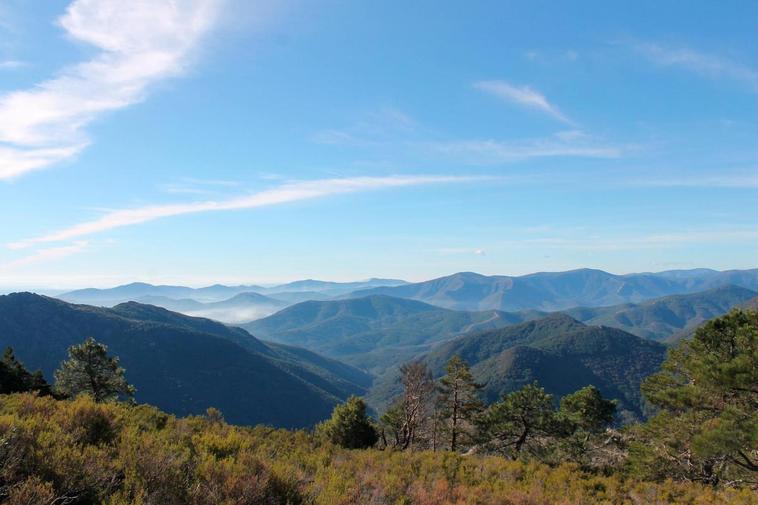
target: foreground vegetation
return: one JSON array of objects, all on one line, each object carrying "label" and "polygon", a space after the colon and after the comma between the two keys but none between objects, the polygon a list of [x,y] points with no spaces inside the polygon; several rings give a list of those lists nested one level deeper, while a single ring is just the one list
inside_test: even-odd
[{"label": "foreground vegetation", "polygon": [[0,477],[1,501],[12,505],[91,504],[231,505],[254,504],[506,504],[513,505],[610,503],[627,504],[673,503],[698,504],[758,504],[758,496],[746,489],[718,489],[697,484],[666,481],[659,483],[635,481],[619,475],[604,476],[583,471],[574,464],[563,464],[553,468],[536,462],[510,461],[500,457],[456,454],[447,452],[344,449],[306,432],[230,426],[222,421],[219,411],[210,410],[207,416],[178,419],[149,406],[132,406],[121,403],[96,403],[88,396],[62,401],[33,394],[13,394],[0,399]]},{"label": "foreground vegetation", "polygon": [[736,311],[703,325],[691,339],[672,349],[660,372],[649,377],[642,386],[646,398],[656,413],[648,422],[617,430],[612,427],[616,403],[605,398],[591,385],[556,400],[535,382],[508,393],[487,407],[479,398],[480,387],[465,362],[455,355],[447,364],[447,374],[436,382],[424,362],[408,363],[401,368],[403,392],[377,422],[368,417],[365,402],[356,396],[335,408],[332,417],[309,432],[233,426],[224,422],[222,412],[211,408],[204,415],[180,419],[147,405],[135,405],[123,370],[103,345],[91,339],[70,348],[69,357],[55,373],[55,385],[48,385],[40,374],[28,372],[9,349],[0,361],[0,503],[16,505],[110,504],[201,505],[288,504],[486,504],[521,505],[606,503],[611,504],[758,504],[758,311]]}]

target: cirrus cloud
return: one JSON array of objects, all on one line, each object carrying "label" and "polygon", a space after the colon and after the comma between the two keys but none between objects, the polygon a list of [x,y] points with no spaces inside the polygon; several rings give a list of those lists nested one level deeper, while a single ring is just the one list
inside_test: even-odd
[{"label": "cirrus cloud", "polygon": [[528,86],[516,86],[505,81],[499,80],[488,80],[474,83],[474,87],[479,90],[494,96],[500,99],[520,106],[537,110],[547,114],[567,124],[574,125],[573,121],[564,115],[554,104],[550,103],[544,95]]},{"label": "cirrus cloud", "polygon": [[9,249],[24,249],[37,244],[64,241],[91,235],[122,227],[140,224],[163,218],[187,214],[257,208],[336,195],[389,188],[435,184],[492,180],[492,177],[400,175],[380,177],[358,177],[288,182],[277,187],[238,197],[222,200],[212,200],[175,204],[153,205],[136,208],[111,211],[96,219],[84,222],[47,234],[7,244]]},{"label": "cirrus cloud", "polygon": [[0,151],[0,179],[9,179],[31,171],[41,169],[76,155],[90,142],[84,127],[105,113],[126,107],[143,100],[150,85],[163,79],[178,75],[186,69],[190,55],[200,39],[213,26],[221,0],[74,0],[58,22],[70,39],[93,46],[100,50],[92,59],[64,68],[58,76],[38,84],[30,89],[11,92],[0,96],[0,143],[6,144]]}]

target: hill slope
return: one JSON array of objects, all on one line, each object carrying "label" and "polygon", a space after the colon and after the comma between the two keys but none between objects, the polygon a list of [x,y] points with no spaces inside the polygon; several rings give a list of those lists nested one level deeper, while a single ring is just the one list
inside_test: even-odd
[{"label": "hill slope", "polygon": [[[12,346],[21,360],[31,368],[40,368],[48,378],[66,356],[67,347],[92,336],[109,346],[110,353],[118,355],[127,371],[127,379],[137,387],[137,401],[151,403],[179,415],[203,413],[208,406],[218,407],[232,423],[265,423],[289,427],[308,426],[328,416],[334,404],[349,394],[362,391],[369,379],[360,372],[329,360],[321,363],[312,355],[300,356],[294,351],[270,347],[238,328],[230,328],[210,320],[189,317],[152,306],[130,303],[108,309],[71,304],[55,299],[27,293],[0,296],[0,346]],[[329,374],[340,377],[340,381],[328,381]]]},{"label": "hill slope", "polygon": [[616,275],[594,269],[582,269],[564,272],[544,272],[515,277],[503,276],[488,276],[467,272],[428,281],[394,287],[382,287],[358,291],[350,295],[357,297],[378,294],[417,300],[447,308],[459,310],[495,310],[516,311],[530,309],[549,311],[562,310],[578,306],[587,307],[607,306],[625,303],[637,303],[654,298],[676,294],[692,293],[730,284],[758,291],[758,270],[730,271],[721,272],[704,270]]},{"label": "hill slope", "polygon": [[[625,418],[641,418],[644,412],[639,387],[644,377],[656,371],[665,357],[666,347],[661,344],[640,338],[615,328],[587,326],[563,314],[553,314],[544,318],[504,328],[472,333],[435,346],[423,359],[430,367],[436,377],[444,375],[444,366],[452,356],[458,355],[468,362],[477,381],[484,384],[483,397],[488,401],[494,401],[503,394],[536,380],[549,392],[559,397],[590,384],[597,386],[605,396],[619,400],[619,409]],[[377,381],[370,394],[371,404],[381,410],[399,390],[397,370],[392,370]]]},{"label": "hill slope", "polygon": [[681,332],[688,332],[710,319],[724,314],[734,307],[741,305],[756,296],[756,292],[740,287],[730,285],[686,295],[674,295],[640,303],[596,308],[580,308],[565,310],[567,314],[587,324],[596,325],[604,325],[619,328],[638,336],[660,341]]},{"label": "hill slope", "polygon": [[308,301],[289,307],[271,316],[243,325],[244,328],[264,338],[287,344],[300,346],[379,373],[387,367],[409,359],[429,348],[432,343],[441,341],[467,331],[505,326],[539,316],[533,313],[513,314],[497,311],[475,312],[461,312],[444,309],[416,301],[378,295],[360,298],[334,301]]}]

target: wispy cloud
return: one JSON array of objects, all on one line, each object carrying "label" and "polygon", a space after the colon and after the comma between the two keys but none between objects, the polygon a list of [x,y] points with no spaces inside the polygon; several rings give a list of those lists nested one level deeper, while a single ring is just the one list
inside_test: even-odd
[{"label": "wispy cloud", "polygon": [[634,180],[629,183],[630,185],[648,187],[673,188],[679,187],[684,188],[722,188],[745,189],[758,189],[758,168],[754,172],[743,174],[725,174],[685,176],[662,178],[654,178]]},{"label": "wispy cloud", "polygon": [[533,109],[547,114],[558,120],[568,124],[574,123],[560,111],[557,106],[549,102],[545,96],[539,92],[527,86],[516,86],[505,81],[499,80],[487,80],[474,83],[474,87],[479,90],[485,92],[502,100],[527,108]]},{"label": "wispy cloud", "polygon": [[22,174],[29,171],[53,164],[61,160],[74,156],[87,146],[87,142],[58,147],[50,147],[22,148],[18,146],[9,148],[4,147],[0,147],[0,179],[11,178]]},{"label": "wispy cloud", "polygon": [[652,43],[634,43],[633,48],[652,61],[660,65],[681,67],[711,78],[728,78],[743,83],[754,91],[758,91],[758,69],[743,64],[722,56],[700,52],[687,48],[674,48]]},{"label": "wispy cloud", "polygon": [[318,144],[335,145],[370,146],[386,142],[398,135],[405,135],[413,132],[418,125],[414,118],[405,112],[395,107],[382,107],[366,115],[359,121],[345,128],[331,128],[318,131],[310,136],[311,141]]},{"label": "wispy cloud", "polygon": [[484,164],[514,162],[528,159],[550,157],[619,158],[625,149],[614,145],[607,145],[596,141],[591,137],[579,131],[560,132],[552,137],[514,141],[484,140],[464,140],[432,143],[429,147],[448,156],[454,156],[467,162]]},{"label": "wispy cloud", "polygon": [[0,62],[0,70],[12,70],[24,67],[28,65],[28,63],[23,61],[15,60],[5,60]]},{"label": "wispy cloud", "polygon": [[388,176],[386,177],[361,177],[290,182],[274,188],[235,198],[178,204],[154,205],[137,208],[111,211],[97,219],[85,222],[44,235],[8,244],[10,249],[23,249],[37,244],[70,240],[114,229],[148,222],[163,218],[187,214],[257,208],[342,194],[397,187],[475,181],[484,178],[449,176]]},{"label": "wispy cloud", "polygon": [[88,241],[78,241],[69,245],[40,249],[30,254],[0,266],[0,271],[7,271],[14,270],[18,268],[50,261],[63,258],[84,251],[88,245]]},{"label": "wispy cloud", "polygon": [[0,95],[0,142],[7,144],[0,156],[0,179],[9,178],[65,160],[80,152],[89,142],[85,129],[88,124],[105,113],[126,107],[142,100],[149,86],[157,81],[180,74],[186,68],[190,54],[200,38],[214,24],[220,0],[74,0],[58,22],[70,39],[97,47],[100,51],[92,59],[63,69],[57,77],[40,83],[31,89]]}]

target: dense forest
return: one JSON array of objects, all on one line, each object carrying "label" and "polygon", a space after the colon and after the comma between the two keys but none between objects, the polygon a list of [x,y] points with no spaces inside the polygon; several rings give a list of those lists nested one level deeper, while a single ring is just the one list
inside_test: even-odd
[{"label": "dense forest", "polygon": [[625,503],[758,504],[758,311],[736,310],[706,324],[670,351],[659,372],[645,380],[641,389],[654,415],[644,423],[621,427],[616,424],[617,403],[590,385],[556,400],[535,381],[505,394],[487,406],[467,362],[455,354],[446,362],[444,375],[435,380],[426,362],[410,362],[401,367],[402,392],[378,419],[371,418],[362,399],[354,396],[335,408],[331,417],[311,430],[289,431],[262,426],[245,427],[226,424],[221,411],[211,408],[204,415],[178,418],[147,405],[137,405],[118,359],[93,338],[71,347],[51,386],[40,373],[30,373],[9,349],[0,364],[0,502],[11,504],[255,504],[259,503],[370,504],[470,504]]}]

